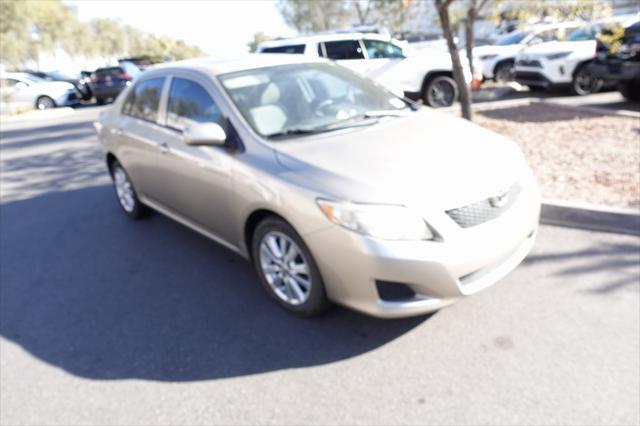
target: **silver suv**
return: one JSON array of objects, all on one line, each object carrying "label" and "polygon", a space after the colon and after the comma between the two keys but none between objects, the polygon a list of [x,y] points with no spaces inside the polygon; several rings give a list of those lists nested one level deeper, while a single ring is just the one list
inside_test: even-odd
[{"label": "silver suv", "polygon": [[231,61],[197,60],[165,65],[144,72],[95,123],[122,210],[134,220],[145,216],[151,207],[251,260],[265,289],[284,308],[303,315],[317,314],[333,301],[375,316],[392,317],[420,314],[436,310],[492,284],[516,267],[531,249],[538,224],[539,198],[537,186],[519,148],[509,140],[455,117],[415,106],[335,63],[286,55],[257,55]]}]

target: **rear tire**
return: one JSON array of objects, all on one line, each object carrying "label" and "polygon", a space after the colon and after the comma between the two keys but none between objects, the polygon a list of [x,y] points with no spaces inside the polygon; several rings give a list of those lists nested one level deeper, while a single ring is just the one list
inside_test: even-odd
[{"label": "rear tire", "polygon": [[458,98],[458,89],[454,79],[448,76],[442,75],[430,79],[426,85],[423,95],[423,102],[428,105],[434,108],[438,108],[451,106]]},{"label": "rear tire", "polygon": [[98,98],[97,96],[96,100],[96,104],[99,105],[104,105],[106,100],[103,98]]},{"label": "rear tire", "polygon": [[273,216],[265,219],[259,223],[253,234],[251,246],[252,259],[262,285],[274,300],[282,307],[288,311],[303,317],[310,317],[324,312],[330,306],[319,270],[307,246],[291,225],[277,217]]},{"label": "rear tire", "polygon": [[114,188],[118,202],[123,211],[132,219],[137,220],[146,217],[150,213],[150,209],[140,201],[133,185],[128,175],[120,163],[116,159],[111,165],[110,170],[114,185]]}]

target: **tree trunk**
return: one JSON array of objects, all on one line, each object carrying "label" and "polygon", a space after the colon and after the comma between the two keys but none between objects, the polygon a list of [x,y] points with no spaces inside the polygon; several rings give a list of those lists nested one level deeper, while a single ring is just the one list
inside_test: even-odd
[{"label": "tree trunk", "polygon": [[474,37],[475,39],[474,29],[475,21],[477,14],[475,7],[471,6],[468,10],[467,14],[467,18],[465,24],[465,44],[466,54],[470,69],[473,77],[475,71],[473,59]]},{"label": "tree trunk", "polygon": [[449,6],[452,0],[435,0],[435,2],[444,35],[446,40],[452,63],[454,79],[458,88],[462,114],[463,118],[472,121],[470,92],[469,87],[465,82],[463,70],[457,47],[454,41],[449,15]]}]

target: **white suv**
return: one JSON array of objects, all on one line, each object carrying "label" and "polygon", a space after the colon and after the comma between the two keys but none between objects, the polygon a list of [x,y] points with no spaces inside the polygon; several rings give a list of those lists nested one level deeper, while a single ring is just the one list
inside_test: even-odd
[{"label": "white suv", "polygon": [[629,17],[620,17],[615,19],[594,22],[586,24],[570,33],[564,42],[558,40],[535,45],[522,50],[516,58],[515,73],[515,79],[518,83],[528,86],[533,89],[547,89],[555,87],[569,87],[572,93],[579,95],[585,95],[599,91],[604,82],[592,74],[588,66],[595,58],[596,46],[595,36],[605,28],[618,26],[627,21]]},{"label": "white suv", "polygon": [[513,79],[513,74],[515,58],[519,52],[529,46],[549,41],[556,40],[571,32],[584,24],[580,22],[563,22],[565,23],[547,24],[539,25],[527,30],[520,30],[511,32],[497,39],[494,44],[475,47],[473,53],[480,59],[483,78],[487,80],[493,80],[501,82],[509,81]]},{"label": "white suv", "polygon": [[[400,96],[406,96],[412,99],[422,99],[425,104],[434,107],[450,106],[458,98],[458,91],[452,73],[452,66],[449,54],[439,49],[427,48],[417,50],[411,49],[408,45],[379,34],[357,33],[333,33],[271,41],[260,44],[257,53],[280,53],[299,54],[309,57],[322,57],[334,60],[340,64],[372,79],[381,84]],[[461,55],[466,83],[471,83],[472,77],[466,59]]]}]

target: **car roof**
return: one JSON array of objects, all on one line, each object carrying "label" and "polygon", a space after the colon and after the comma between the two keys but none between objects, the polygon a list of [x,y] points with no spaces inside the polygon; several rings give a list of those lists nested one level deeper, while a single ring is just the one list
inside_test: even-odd
[{"label": "car roof", "polygon": [[334,41],[357,39],[367,38],[386,41],[391,41],[391,37],[382,34],[357,32],[344,33],[340,32],[341,33],[329,33],[295,37],[269,41],[261,43],[258,47],[260,48],[286,46],[300,44],[306,44],[311,42]]},{"label": "car roof", "polygon": [[225,59],[208,57],[204,58],[191,59],[175,62],[164,63],[153,66],[144,74],[159,71],[165,71],[178,69],[197,70],[204,72],[208,74],[219,75],[233,72],[273,66],[285,65],[303,63],[316,63],[327,62],[327,60],[320,58],[308,58],[301,55],[291,54],[248,54],[238,57]]}]

